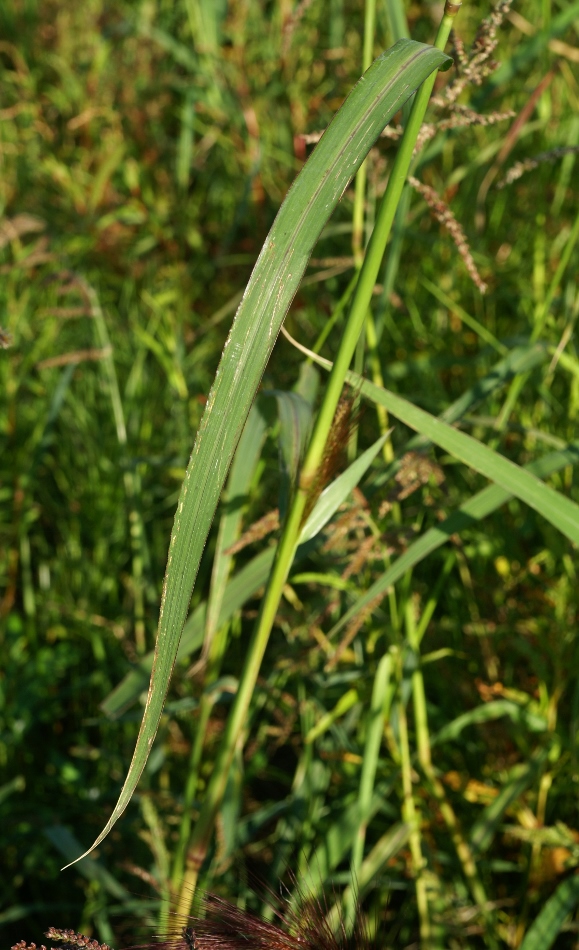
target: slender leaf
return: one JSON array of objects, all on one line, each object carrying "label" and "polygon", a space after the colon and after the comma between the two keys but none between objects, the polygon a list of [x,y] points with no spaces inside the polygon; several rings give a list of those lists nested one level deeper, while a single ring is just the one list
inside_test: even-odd
[{"label": "slender leaf", "polygon": [[531,731],[542,732],[547,730],[548,724],[546,720],[517,703],[506,699],[501,699],[482,704],[454,719],[439,731],[431,740],[432,745],[439,744],[459,737],[463,729],[470,725],[493,721],[507,715],[513,722],[519,722],[523,724]]},{"label": "slender leaf", "polygon": [[576,874],[560,883],[555,892],[547,902],[530,928],[527,932],[521,945],[521,950],[549,950],[553,945],[562,928],[566,918],[574,909],[579,901],[579,875]]},{"label": "slender leaf", "polygon": [[487,850],[490,845],[507,809],[525,790],[535,778],[547,754],[547,750],[541,748],[528,761],[513,769],[512,777],[503,787],[493,802],[484,809],[483,813],[471,830],[470,841],[473,851],[479,854]]},{"label": "slender leaf", "polygon": [[232,326],[205,409],[180,494],[169,550],[151,682],[143,719],[129,771],[112,815],[90,851],[105,837],[126,808],[145,765],[156,734],[202,554],[227,473],[258,386],[288,308],[296,292],[314,246],[324,226],[348,184],[387,122],[402,106],[422,82],[436,70],[452,62],[441,50],[403,39],[377,59],[352,90],[288,193],[260,254]]},{"label": "slender leaf", "polygon": [[472,468],[523,501],[544,517],[574,543],[579,544],[579,506],[544,483],[527,469],[522,468],[489,448],[472,437],[455,429],[404,399],[361,378],[357,374],[349,373],[349,381],[360,387],[363,394],[385,408],[393,415]]},{"label": "slender leaf", "polygon": [[[370,603],[402,577],[407,571],[451,539],[453,534],[461,532],[499,508],[512,497],[510,493],[495,484],[484,489],[470,499],[438,526],[427,530],[418,540],[413,543],[343,616],[327,635],[332,639],[361,611]],[[566,466],[579,463],[579,443],[572,443],[563,450],[553,452],[530,464],[526,469],[540,477],[545,477]]]},{"label": "slender leaf", "polygon": [[281,519],[285,518],[290,502],[292,489],[297,483],[299,471],[311,431],[312,417],[312,407],[308,401],[297,392],[278,391],[274,390],[270,394],[276,398],[280,423],[279,434],[280,460],[281,470],[279,510]]},{"label": "slender leaf", "polygon": [[352,491],[359,483],[384,444],[390,433],[390,431],[382,436],[323,491],[300,534],[300,543],[304,543],[314,537],[327,523]]}]

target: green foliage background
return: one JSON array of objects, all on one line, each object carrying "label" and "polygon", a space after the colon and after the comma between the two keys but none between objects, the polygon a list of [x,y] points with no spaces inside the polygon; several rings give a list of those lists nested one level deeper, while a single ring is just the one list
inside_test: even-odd
[{"label": "green foliage background", "polygon": [[[76,928],[125,945],[135,940],[135,918],[153,928],[156,898],[166,885],[178,835],[203,678],[186,674],[197,653],[180,660],[159,737],[133,804],[91,861],[60,874],[59,868],[93,841],[110,814],[130,760],[142,709],[138,702],[111,720],[99,706],[154,643],[167,550],[179,487],[230,321],[268,229],[308,150],[301,135],[324,128],[361,72],[364,7],[353,0],[314,1],[299,8],[288,1],[206,4],[202,2],[82,3],[7,0],[0,10],[0,323],[13,342],[1,355],[1,528],[0,833],[2,868],[2,940],[35,939],[51,924]],[[255,905],[250,876],[267,880],[307,866],[337,888],[345,881],[348,853],[326,869],[321,856],[357,794],[372,682],[385,642],[399,650],[401,695],[408,699],[412,674],[405,648],[414,620],[433,610],[424,641],[423,668],[435,769],[477,855],[499,946],[518,946],[549,896],[560,892],[574,910],[567,886],[579,864],[577,817],[577,731],[579,715],[576,558],[571,545],[537,514],[513,500],[420,564],[368,615],[340,661],[328,672],[325,634],[407,544],[484,486],[482,478],[438,450],[431,455],[431,478],[407,498],[391,496],[395,511],[379,513],[392,488],[379,465],[363,488],[369,508],[360,507],[347,544],[332,535],[293,571],[254,699],[248,738],[232,775],[203,885]],[[576,274],[577,174],[573,152],[541,164],[501,191],[496,183],[516,161],[579,142],[578,9],[574,4],[533,0],[508,18],[501,29],[500,70],[460,99],[483,113],[529,110],[520,121],[442,132],[429,145],[417,175],[447,199],[470,240],[477,266],[490,287],[484,299],[470,281],[447,231],[440,229],[418,196],[409,194],[398,266],[391,264],[375,297],[384,385],[437,415],[491,371],[503,353],[536,338],[543,355],[515,388],[502,385],[461,421],[466,430],[521,465],[574,441],[579,405],[579,366],[573,331],[579,308]],[[417,766],[414,786],[438,939],[443,947],[483,946],[482,931],[430,783]],[[286,325],[292,334],[311,347],[352,278],[352,192],[348,192],[321,241]],[[412,858],[403,840],[379,870],[369,899],[387,946],[408,946],[417,936]],[[253,598],[232,619],[201,767],[200,793],[208,777],[256,606]],[[375,814],[368,829],[367,851],[400,822],[399,728],[395,707],[381,746]],[[245,528],[277,505],[280,479],[275,401],[267,401],[268,434],[243,516]],[[262,388],[289,392],[300,377],[303,357],[280,338]],[[394,150],[384,139],[370,157],[367,220],[371,221]],[[412,38],[430,42],[440,11],[417,2],[405,9]],[[393,43],[402,6],[378,4],[375,54]],[[468,45],[489,5],[465,4],[456,27]],[[210,539],[191,607],[206,600],[215,541]],[[567,464],[549,483],[577,501],[577,473]],[[359,444],[365,449],[379,433],[370,405],[360,419]],[[563,914],[556,946],[576,947],[576,925]],[[394,451],[404,453],[409,432],[398,424],[393,433]],[[338,323],[322,351],[330,359],[337,348]],[[237,555],[236,572],[255,554],[255,545]],[[553,276],[567,253],[570,261],[552,288]],[[304,739],[322,721],[316,741]],[[338,704],[355,689],[351,707]]]}]

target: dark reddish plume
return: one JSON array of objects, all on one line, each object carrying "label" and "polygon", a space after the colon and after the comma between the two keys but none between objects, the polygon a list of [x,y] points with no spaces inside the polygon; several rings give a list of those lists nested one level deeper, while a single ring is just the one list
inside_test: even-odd
[{"label": "dark reddish plume", "polygon": [[[340,921],[337,934],[332,930],[327,921],[328,909],[324,902],[314,899],[304,900],[295,910],[286,902],[283,912],[275,911],[279,923],[271,923],[235,906],[226,900],[214,895],[206,895],[201,902],[201,916],[189,916],[183,928],[156,938],[154,942],[134,947],[133,950],[368,950],[368,939],[358,913],[352,936],[348,936],[344,922]],[[69,930],[51,928],[45,933],[51,944],[50,950],[111,950],[108,946]],[[21,940],[11,950],[47,950],[44,945],[40,948]]]}]

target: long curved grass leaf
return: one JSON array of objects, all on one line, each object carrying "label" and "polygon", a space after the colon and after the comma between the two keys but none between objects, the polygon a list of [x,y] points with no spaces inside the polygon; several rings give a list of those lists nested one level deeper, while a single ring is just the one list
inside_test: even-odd
[{"label": "long curved grass leaf", "polygon": [[579,900],[579,875],[575,874],[561,883],[542,909],[525,936],[521,946],[521,950],[549,950],[553,945],[567,916],[572,912]]},{"label": "long curved grass leaf", "polygon": [[150,688],[132,761],[113,814],[87,854],[107,835],[128,804],[148,758],[156,734],[202,554],[229,467],[256,392],[285,315],[296,292],[317,239],[348,184],[388,121],[432,72],[452,62],[441,50],[403,39],[376,60],[352,90],[292,186],[265,241],[229,334],[196,438],[180,494],[169,550]]},{"label": "long curved grass leaf", "polygon": [[480,705],[457,717],[445,726],[431,738],[431,745],[439,744],[459,737],[463,730],[470,725],[483,723],[496,720],[505,716],[509,718],[514,722],[522,724],[531,731],[538,732],[543,732],[547,730],[548,724],[546,719],[530,711],[520,704],[507,699],[499,699]]},{"label": "long curved grass leaf", "polygon": [[[533,508],[575,544],[579,544],[579,505],[545,484],[529,468],[522,468],[467,434],[461,432],[405,399],[367,380],[355,373],[349,371],[346,378],[350,384],[373,402],[387,409],[389,413],[430,441],[449,452],[453,456],[498,485]],[[327,368],[332,367],[328,361],[312,354],[318,364]]]},{"label": "long curved grass leaf", "polygon": [[[343,616],[327,635],[330,639],[336,636],[358,613],[400,579],[407,571],[451,539],[452,535],[461,531],[490,514],[508,501],[513,495],[497,485],[491,485],[479,492],[460,507],[443,522],[439,526],[429,529],[409,547]],[[526,470],[541,478],[560,470],[567,465],[579,464],[579,443],[572,443],[564,449],[552,452],[526,467]]]},{"label": "long curved grass leaf", "polygon": [[529,760],[513,769],[512,776],[505,784],[494,801],[485,808],[481,816],[470,831],[470,842],[474,853],[480,854],[488,849],[508,807],[521,795],[534,779],[546,757],[549,750],[542,748],[532,755]]},{"label": "long curved grass leaf", "polygon": [[355,374],[349,374],[352,382],[360,387],[363,394],[384,407],[394,416],[470,467],[505,489],[535,510],[575,544],[579,544],[579,505],[548,486],[528,470],[517,465],[472,437],[455,429],[404,399],[360,378]]}]

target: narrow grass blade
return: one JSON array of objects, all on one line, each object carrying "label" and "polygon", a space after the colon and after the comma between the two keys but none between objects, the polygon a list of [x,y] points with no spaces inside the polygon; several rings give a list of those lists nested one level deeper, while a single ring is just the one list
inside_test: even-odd
[{"label": "narrow grass blade", "polygon": [[547,749],[540,749],[528,761],[513,769],[512,777],[503,787],[496,799],[484,809],[483,813],[471,830],[470,841],[474,853],[480,854],[488,849],[508,807],[520,796],[536,777],[540,767],[547,755]]},{"label": "narrow grass blade", "polygon": [[280,426],[279,431],[279,440],[281,472],[279,500],[280,521],[285,517],[291,501],[292,489],[297,483],[300,466],[302,462],[311,431],[312,417],[312,407],[305,398],[296,392],[279,391],[275,390],[270,393],[276,398]]},{"label": "narrow grass blade", "polygon": [[[435,550],[450,540],[453,534],[461,531],[490,514],[509,500],[513,495],[495,484],[480,491],[438,526],[427,531],[416,541],[391,566],[344,615],[328,634],[329,638],[333,638],[375,599],[401,578],[405,573]],[[568,465],[579,464],[579,443],[573,443],[564,450],[554,452],[529,465],[526,470],[532,472],[539,477],[546,477]]]},{"label": "narrow grass blade", "polygon": [[151,682],[143,719],[129,771],[111,818],[87,854],[107,835],[128,804],[148,758],[156,734],[204,546],[231,461],[258,386],[284,318],[296,292],[317,239],[348,184],[389,119],[400,109],[420,84],[437,69],[450,65],[450,59],[438,49],[403,39],[375,61],[349,95],[288,193],[260,254],[229,335],[199,429],[181,491],[170,544]]},{"label": "narrow grass blade", "polygon": [[544,483],[528,470],[522,468],[489,448],[472,437],[455,429],[404,399],[367,381],[363,382],[356,374],[349,374],[349,380],[354,386],[358,386],[363,394],[384,407],[394,416],[470,467],[499,485],[543,516],[575,544],[579,544],[579,506]]},{"label": "narrow grass blade", "polygon": [[492,721],[506,716],[514,722],[524,725],[529,731],[538,732],[543,732],[547,730],[548,726],[546,719],[532,712],[519,704],[507,699],[499,699],[480,705],[456,718],[449,723],[435,735],[431,739],[431,745],[439,744],[459,737],[463,730],[470,725]]},{"label": "narrow grass blade", "polygon": [[579,875],[575,874],[559,885],[554,893],[544,906],[525,936],[521,946],[521,950],[547,950],[554,945],[555,941],[561,930],[566,918],[574,909],[579,901]]},{"label": "narrow grass blade", "polygon": [[[404,847],[408,840],[411,829],[409,823],[398,823],[382,836],[361,865],[355,893],[353,888],[350,884],[344,891],[342,898],[345,906],[354,906],[357,900],[364,896],[371,885],[379,876],[388,862]],[[327,917],[328,926],[337,933],[340,927],[342,914],[341,905],[335,904],[330,911]]]},{"label": "narrow grass blade", "polygon": [[390,431],[381,437],[323,491],[301,532],[299,542],[304,543],[314,537],[326,524],[360,481],[381,449],[389,435]]},{"label": "narrow grass blade", "polygon": [[[109,894],[114,898],[122,900],[131,896],[130,892],[97,860],[81,860],[79,864],[79,870],[82,876],[91,881],[96,881]],[[72,859],[75,853],[78,853],[80,846],[79,842],[69,829],[60,825],[55,825],[45,829],[45,835],[66,859]]]}]

